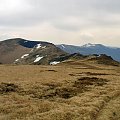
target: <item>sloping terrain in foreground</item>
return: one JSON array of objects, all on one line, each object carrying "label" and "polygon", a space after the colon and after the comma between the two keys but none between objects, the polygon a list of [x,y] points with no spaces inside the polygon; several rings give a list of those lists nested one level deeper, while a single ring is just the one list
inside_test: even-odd
[{"label": "sloping terrain in foreground", "polygon": [[120,67],[116,66],[107,65],[94,63],[93,61],[91,62],[81,61],[69,61],[66,63],[59,64],[55,66],[51,66],[35,65],[37,66],[29,65],[0,65],[0,120],[120,120]]}]

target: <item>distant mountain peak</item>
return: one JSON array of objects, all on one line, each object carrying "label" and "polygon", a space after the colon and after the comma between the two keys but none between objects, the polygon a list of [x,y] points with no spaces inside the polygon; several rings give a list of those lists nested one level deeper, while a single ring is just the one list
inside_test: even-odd
[{"label": "distant mountain peak", "polygon": [[65,48],[65,45],[63,44],[61,44],[62,48]]},{"label": "distant mountain peak", "polygon": [[79,53],[84,55],[99,54],[97,55],[104,54],[105,54],[112,57],[114,60],[120,61],[120,48],[111,47],[100,44],[93,44],[90,43],[86,44],[82,46],[67,45],[64,45],[65,48],[64,49],[62,45],[58,45],[57,47],[58,47],[66,52],[71,54],[75,53]]},{"label": "distant mountain peak", "polygon": [[95,44],[88,43],[82,46],[83,47],[95,47],[97,45]]},{"label": "distant mountain peak", "polygon": [[94,47],[103,47],[105,45],[100,44],[96,44],[88,43],[80,47],[87,47],[85,48]]}]

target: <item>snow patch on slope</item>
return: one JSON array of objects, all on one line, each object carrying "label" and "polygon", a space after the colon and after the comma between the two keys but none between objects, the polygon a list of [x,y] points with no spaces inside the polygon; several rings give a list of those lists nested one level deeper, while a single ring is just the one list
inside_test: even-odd
[{"label": "snow patch on slope", "polygon": [[41,44],[37,44],[36,48],[38,49],[41,48]]},{"label": "snow patch on slope", "polygon": [[45,46],[41,47],[44,49],[47,47]]},{"label": "snow patch on slope", "polygon": [[41,44],[37,44],[36,47],[36,49],[43,48],[43,49],[47,47],[45,46],[41,46]]},{"label": "snow patch on slope", "polygon": [[16,59],[15,62],[18,62],[19,60],[20,59]]},{"label": "snow patch on slope", "polygon": [[25,57],[29,56],[29,54],[24,54],[21,58],[23,59]]},{"label": "snow patch on slope", "polygon": [[24,43],[27,43],[29,41],[24,41]]},{"label": "snow patch on slope", "polygon": [[60,45],[64,48],[66,47],[64,45]]},{"label": "snow patch on slope", "polygon": [[51,64],[49,65],[55,65],[60,63],[60,61],[54,61],[49,63]]},{"label": "snow patch on slope", "polygon": [[34,62],[39,62],[43,57],[44,59],[43,55],[41,58],[39,55],[36,55],[36,60],[35,58]]}]

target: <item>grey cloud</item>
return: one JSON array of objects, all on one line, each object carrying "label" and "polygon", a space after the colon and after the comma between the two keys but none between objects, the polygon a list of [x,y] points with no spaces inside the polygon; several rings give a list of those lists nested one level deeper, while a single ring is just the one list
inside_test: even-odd
[{"label": "grey cloud", "polygon": [[[12,33],[16,35],[19,34],[24,36],[27,37],[40,38],[51,39],[66,39],[66,41],[70,39],[72,43],[76,42],[80,40],[92,41],[97,39],[99,41],[105,40],[108,36],[112,37],[113,42],[115,38],[118,43],[120,37],[114,37],[119,35],[120,27],[120,0],[11,0],[14,4],[15,1],[19,1],[21,5],[17,5],[17,7],[11,9],[11,7],[10,0],[4,0],[0,0],[0,29],[1,34],[8,33],[12,34]],[[1,2],[5,2],[4,1],[9,1],[9,4],[6,2],[7,6],[8,7],[3,7],[1,6]],[[82,32],[94,33],[94,36],[90,36],[89,34],[79,34]],[[107,35],[102,31],[106,30],[107,31]]]},{"label": "grey cloud", "polygon": [[[113,24],[118,20],[114,20],[112,17],[113,20],[108,20],[107,15],[108,14],[118,14],[120,11],[120,1],[118,0],[106,0],[102,1],[98,0],[26,0],[26,4],[30,6],[30,9],[27,11],[21,10],[25,8],[21,7],[17,9],[22,9],[17,12],[16,11],[18,10],[15,10],[15,13],[9,14],[9,11],[6,10],[7,15],[1,14],[0,12],[0,26],[21,26],[21,27],[34,25],[37,24],[44,22],[52,23],[55,27],[57,27],[61,29],[72,29],[72,28],[76,30],[76,29],[84,24],[86,26],[85,24],[90,23],[89,25],[93,25],[94,27],[94,23],[101,24],[105,21],[107,21],[105,22],[109,21],[109,23]],[[62,21],[62,18],[72,16],[78,18],[78,17],[81,18],[80,21],[84,21],[85,22],[80,25],[76,25],[77,23],[73,25],[69,24],[65,25],[64,22],[64,18]],[[58,21],[56,26],[56,21],[54,25],[54,23],[55,20]],[[61,19],[61,22],[59,22],[59,19]],[[25,4],[24,7],[27,7]],[[24,5],[24,0],[23,3]]]}]

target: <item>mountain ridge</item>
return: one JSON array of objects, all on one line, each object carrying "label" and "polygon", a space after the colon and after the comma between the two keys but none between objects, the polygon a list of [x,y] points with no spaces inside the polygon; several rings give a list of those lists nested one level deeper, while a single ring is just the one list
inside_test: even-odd
[{"label": "mountain ridge", "polygon": [[[113,58],[109,55],[104,54],[99,52],[99,49],[105,50],[105,46],[104,46],[100,44],[97,45],[93,44],[87,44],[81,47],[77,46],[65,45],[63,44],[59,46],[57,46],[52,43],[47,42],[43,41],[33,41],[20,38],[13,38],[15,39],[10,39],[3,41],[0,42],[0,63],[5,64],[21,64],[26,65],[24,64],[41,65],[55,65],[60,63],[64,63],[72,60],[74,61],[78,61],[93,62],[93,61],[99,64],[118,65],[118,64],[119,63],[112,59]],[[89,54],[82,54],[88,51],[85,50],[87,49],[91,52],[92,51],[93,53]],[[99,53],[100,54],[94,52],[96,46]],[[107,63],[108,61],[109,63],[109,64]]]},{"label": "mountain ridge", "polygon": [[[19,59],[20,59],[21,62],[19,63],[26,63],[23,61],[27,59],[25,58],[27,58],[29,54],[34,57],[40,55],[40,54],[45,56],[47,55],[52,58],[55,57],[59,56],[63,54],[68,54],[62,50],[59,48],[58,48],[53,44],[48,42],[40,41],[32,41],[20,38],[12,38],[14,39],[10,39],[3,41],[0,42],[0,63],[7,64],[18,63]],[[34,59],[32,58],[33,61],[35,61]],[[41,56],[37,57],[40,58],[40,57]],[[31,59],[30,57],[29,60]],[[39,62],[38,60],[37,63]],[[49,54],[50,52],[50,56]],[[48,59],[47,57],[46,59]],[[35,53],[32,53],[33,52]],[[48,60],[47,61],[48,63]]]},{"label": "mountain ridge", "polygon": [[90,44],[81,45],[83,46],[68,45],[65,44],[55,45],[66,52],[71,54],[75,53],[79,53],[84,55],[97,54],[107,54],[108,56],[112,56],[112,58],[118,61],[120,61],[120,48],[106,46],[101,44],[94,44],[88,43]]}]

